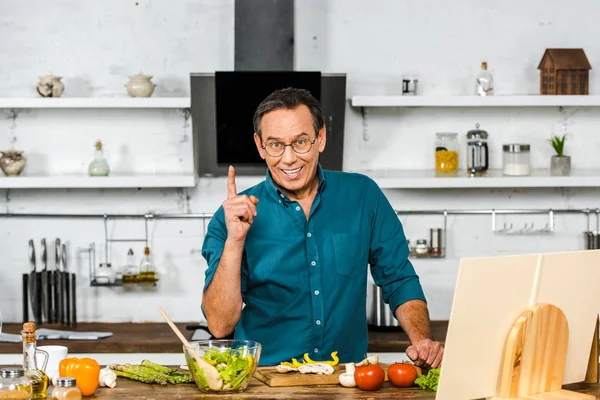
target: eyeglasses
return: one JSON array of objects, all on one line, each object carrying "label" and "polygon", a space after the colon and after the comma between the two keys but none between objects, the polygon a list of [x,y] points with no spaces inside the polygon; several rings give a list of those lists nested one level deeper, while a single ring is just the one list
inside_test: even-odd
[{"label": "eyeglasses", "polygon": [[267,152],[267,154],[273,157],[278,157],[284,154],[286,146],[291,146],[294,151],[298,154],[304,154],[310,151],[311,147],[316,142],[316,138],[312,141],[307,137],[300,137],[289,144],[285,144],[279,141],[269,141],[261,147]]}]

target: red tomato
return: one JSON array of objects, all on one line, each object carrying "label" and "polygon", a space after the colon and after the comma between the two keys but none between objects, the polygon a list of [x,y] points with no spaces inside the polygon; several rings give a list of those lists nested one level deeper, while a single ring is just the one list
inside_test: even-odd
[{"label": "red tomato", "polygon": [[417,377],[417,369],[413,365],[406,363],[395,363],[389,367],[387,372],[389,381],[396,387],[411,387]]},{"label": "red tomato", "polygon": [[385,379],[385,371],[381,366],[377,364],[367,365],[360,366],[355,369],[354,376],[355,381],[358,387],[363,390],[370,391],[376,390],[381,387]]}]

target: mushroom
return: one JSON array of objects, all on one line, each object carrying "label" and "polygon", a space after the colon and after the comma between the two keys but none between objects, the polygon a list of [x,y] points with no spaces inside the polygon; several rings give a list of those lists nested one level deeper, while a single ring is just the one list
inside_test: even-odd
[{"label": "mushroom", "polygon": [[369,365],[378,364],[379,359],[377,353],[376,355],[370,356],[361,361],[360,363],[356,364],[356,366]]},{"label": "mushroom", "polygon": [[278,373],[287,373],[293,371],[298,371],[298,368],[294,368],[289,366],[283,365],[279,364],[281,365],[277,365],[276,369]]},{"label": "mushroom", "polygon": [[99,379],[99,386],[102,387],[107,387],[114,388],[116,385],[117,376],[115,372],[106,366],[105,368],[104,368],[100,370]]},{"label": "mushroom", "polygon": [[345,369],[346,369],[344,373],[340,374],[339,379],[340,384],[345,387],[356,387],[356,383],[354,377],[355,366],[354,363],[346,363],[345,365]]},{"label": "mushroom", "polygon": [[334,369],[331,365],[319,363],[313,364],[308,364],[298,367],[298,371],[303,374],[310,374],[308,373],[321,374],[330,375],[334,373]]}]

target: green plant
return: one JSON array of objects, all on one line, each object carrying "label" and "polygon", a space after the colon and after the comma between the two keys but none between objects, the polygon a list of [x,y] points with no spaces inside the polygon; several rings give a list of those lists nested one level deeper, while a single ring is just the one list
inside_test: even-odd
[{"label": "green plant", "polygon": [[557,156],[562,157],[564,154],[564,149],[566,137],[566,134],[561,137],[557,136],[558,135],[553,135],[548,141],[553,148],[556,152]]}]

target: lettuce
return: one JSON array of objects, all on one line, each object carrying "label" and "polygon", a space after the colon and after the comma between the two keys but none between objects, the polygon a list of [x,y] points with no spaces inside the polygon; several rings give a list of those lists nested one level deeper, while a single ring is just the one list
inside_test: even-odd
[{"label": "lettuce", "polygon": [[414,383],[422,389],[432,389],[433,391],[437,391],[438,387],[440,371],[439,367],[434,369],[430,369],[427,375],[419,374]]}]

